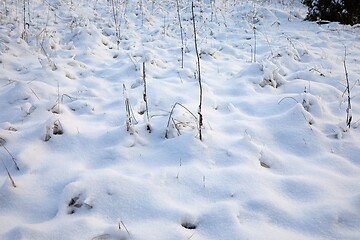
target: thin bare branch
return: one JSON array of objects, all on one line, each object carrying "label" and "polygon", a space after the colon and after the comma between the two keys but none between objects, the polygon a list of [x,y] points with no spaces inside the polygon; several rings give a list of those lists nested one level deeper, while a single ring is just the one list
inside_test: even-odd
[{"label": "thin bare branch", "polygon": [[198,49],[197,40],[196,28],[195,19],[194,8],[194,3],[192,0],[192,19],[193,23],[194,39],[195,48],[197,60],[198,75],[199,91],[199,101],[198,112],[199,118],[198,125],[199,139],[202,140],[202,131],[203,123],[202,106],[202,102],[203,96],[201,74],[200,61],[200,57]]},{"label": "thin bare branch", "polygon": [[351,95],[349,79],[348,74],[346,62],[347,53],[346,46],[345,49],[345,54],[343,64],[345,73],[346,83],[347,97],[347,101],[348,105],[346,111],[346,124],[349,129],[351,126],[352,117],[351,108],[352,110],[351,101]]}]

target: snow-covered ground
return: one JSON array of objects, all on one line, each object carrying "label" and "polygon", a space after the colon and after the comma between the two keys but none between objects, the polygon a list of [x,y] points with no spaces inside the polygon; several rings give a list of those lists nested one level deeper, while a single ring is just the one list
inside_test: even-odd
[{"label": "snow-covered ground", "polygon": [[[191,2],[182,0],[176,1],[88,0],[74,1],[50,0],[17,1],[3,0],[0,9],[0,239],[34,239],[39,240],[60,239],[209,240],[260,239],[360,239],[360,27],[332,23],[324,25],[303,21],[307,9],[298,1],[196,1],[194,11],[199,52],[203,93],[203,141],[199,140],[198,125],[199,85],[194,40]],[[352,121],[349,128],[345,125],[348,102],[345,67],[350,85]],[[143,74],[144,70],[149,120],[145,111]],[[130,132],[127,131],[126,100],[130,111]],[[184,50],[183,69],[181,53],[182,45]],[[183,44],[181,38],[179,15],[181,21]],[[7,170],[14,181],[14,188]]]}]

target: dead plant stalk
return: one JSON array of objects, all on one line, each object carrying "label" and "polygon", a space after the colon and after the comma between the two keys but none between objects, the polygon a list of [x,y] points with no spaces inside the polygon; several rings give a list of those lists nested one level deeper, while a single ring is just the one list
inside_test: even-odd
[{"label": "dead plant stalk", "polygon": [[148,130],[150,134],[151,132],[150,121],[148,107],[147,93],[146,74],[145,62],[143,62],[143,79],[144,85],[143,98],[145,105],[147,124],[147,130]]},{"label": "dead plant stalk", "polygon": [[180,13],[179,0],[176,0],[177,12],[179,24],[180,31],[181,43],[181,68],[184,68],[184,45],[183,30],[181,18]]},{"label": "dead plant stalk", "polygon": [[5,169],[7,173],[9,179],[13,187],[16,188],[16,185],[11,175],[10,174],[10,173],[4,162],[3,158],[2,161],[2,162]]},{"label": "dead plant stalk", "polygon": [[126,124],[127,130],[131,135],[133,134],[132,129],[132,125],[131,112],[130,105],[126,90],[125,84],[123,84],[123,92],[125,104],[126,118]]},{"label": "dead plant stalk", "polygon": [[345,46],[345,54],[343,63],[345,74],[346,82],[347,100],[348,105],[346,111],[346,124],[349,129],[350,129],[351,125],[352,118],[352,114],[351,109],[352,111],[351,99],[351,95],[349,79],[348,74],[346,62],[347,53],[346,48]]},{"label": "dead plant stalk", "polygon": [[198,79],[199,87],[199,99],[198,114],[199,116],[198,123],[199,139],[202,140],[202,128],[203,124],[202,105],[202,100],[203,96],[202,89],[201,70],[200,63],[200,57],[198,49],[197,39],[195,18],[194,9],[194,3],[192,0],[192,18],[193,24],[194,38],[194,42],[197,60]]}]

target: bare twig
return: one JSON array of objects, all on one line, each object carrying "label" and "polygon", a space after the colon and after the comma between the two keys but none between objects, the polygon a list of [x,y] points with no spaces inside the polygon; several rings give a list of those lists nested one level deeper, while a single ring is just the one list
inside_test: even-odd
[{"label": "bare twig", "polygon": [[132,133],[132,121],[131,114],[130,105],[126,90],[125,84],[123,84],[123,92],[125,104],[126,116],[126,124],[127,130],[131,135]]},{"label": "bare twig", "polygon": [[120,31],[119,26],[117,21],[117,17],[118,13],[117,10],[117,6],[115,6],[115,4],[114,0],[111,0],[112,8],[113,17],[115,26],[116,36],[117,45],[117,49],[119,49],[120,39]]},{"label": "bare twig", "polygon": [[349,129],[351,127],[352,115],[351,108],[352,110],[351,101],[351,94],[349,80],[347,68],[346,63],[346,59],[347,53],[346,48],[345,46],[345,51],[343,64],[344,68],[346,81],[347,97],[347,101],[348,105],[346,111],[346,124]]},{"label": "bare twig", "polygon": [[68,97],[71,101],[77,100],[78,99],[67,94],[62,94],[61,99],[61,103],[63,103],[64,97],[64,96]]},{"label": "bare twig", "polygon": [[23,31],[21,35],[21,38],[26,41],[27,41],[27,32],[26,28],[28,24],[26,21],[26,2],[27,1],[23,0]]},{"label": "bare twig", "polygon": [[183,29],[181,19],[179,5],[179,0],[176,0],[177,11],[179,24],[180,31],[181,43],[181,68],[184,68],[184,44],[183,33]]},{"label": "bare twig", "polygon": [[291,37],[286,37],[286,39],[287,39],[294,50],[295,51],[294,54],[295,58],[293,59],[300,61],[300,56],[299,56],[296,48],[294,44],[290,38]]},{"label": "bare twig", "polygon": [[40,99],[31,87],[29,87],[32,92],[36,97],[39,101]]},{"label": "bare twig", "polygon": [[256,25],[256,17],[257,13],[255,8],[254,10],[253,21],[253,27],[252,25],[253,30],[254,40],[254,46],[253,57],[253,61],[256,62],[256,57],[257,45],[256,30],[257,29],[255,23]]},{"label": "bare twig", "polygon": [[56,65],[51,59],[47,53],[43,45],[43,43],[40,44],[40,45],[43,52],[47,59],[52,70],[53,71],[57,70],[58,69]]},{"label": "bare twig", "polygon": [[173,106],[170,112],[170,114],[168,119],[166,131],[165,136],[165,138],[168,138],[168,134],[170,122],[172,118],[173,113],[176,106],[179,106],[183,108],[194,117],[194,118],[197,122],[197,117],[186,107],[180,103],[176,102]]},{"label": "bare twig", "polygon": [[125,225],[122,220],[120,221],[123,226],[130,237],[130,233]]},{"label": "bare twig", "polygon": [[9,78],[8,83],[5,84],[0,87],[4,87],[10,85],[14,83],[18,83],[20,81],[16,80],[12,80],[10,79]]},{"label": "bare twig", "polygon": [[291,99],[298,103],[299,103],[295,98],[291,97],[287,96],[289,97],[285,97],[281,99],[278,103],[279,104],[285,99]]},{"label": "bare twig", "polygon": [[139,70],[135,62],[132,57],[128,54],[127,55],[133,64],[136,72],[137,71]]},{"label": "bare twig", "polygon": [[4,145],[3,143],[0,144],[10,156],[12,158],[12,162],[13,161],[15,166],[17,170],[21,170],[20,169],[17,164],[16,161],[16,159]]},{"label": "bare twig", "polygon": [[325,77],[325,75],[317,69],[316,68],[312,68],[308,71],[312,72],[310,71],[314,71],[320,74],[320,76]]},{"label": "bare twig", "polygon": [[195,48],[197,60],[198,75],[199,91],[199,100],[198,113],[199,117],[198,121],[198,125],[199,139],[202,140],[202,128],[203,124],[202,105],[202,97],[203,99],[202,88],[201,72],[200,63],[200,58],[197,43],[196,25],[195,23],[194,4],[193,0],[192,3],[192,18],[193,22],[194,40]]},{"label": "bare twig", "polygon": [[13,187],[16,188],[16,185],[12,177],[11,176],[9,171],[5,164],[3,159],[2,158],[2,162],[5,169],[9,178],[9,180],[10,180]]},{"label": "bare twig", "polygon": [[146,112],[147,122],[147,131],[148,129],[149,133],[151,133],[151,129],[149,116],[148,105],[147,96],[146,79],[145,62],[143,62],[143,80],[144,84],[143,99],[145,103]]},{"label": "bare twig", "polygon": [[176,123],[174,118],[172,118],[172,121],[175,128],[177,132],[178,136],[182,134],[181,133],[179,127],[177,125],[177,123]]}]

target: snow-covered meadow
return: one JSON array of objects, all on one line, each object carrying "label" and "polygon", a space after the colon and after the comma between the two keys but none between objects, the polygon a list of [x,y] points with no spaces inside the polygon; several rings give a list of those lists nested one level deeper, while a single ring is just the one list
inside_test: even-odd
[{"label": "snow-covered meadow", "polygon": [[[77,1],[49,0],[18,1],[3,0],[0,9],[0,239],[33,239],[40,240],[59,239],[186,240],[283,239],[360,239],[360,27],[333,23],[321,25],[304,21],[307,9],[298,0],[226,1],[196,1],[194,11],[200,60],[203,96],[202,112],[203,116],[202,142],[198,133],[199,88],[194,39],[191,1],[81,0]],[[352,121],[349,128],[346,123],[348,104],[346,73],[350,84]],[[143,96],[146,85],[146,103]]]}]

